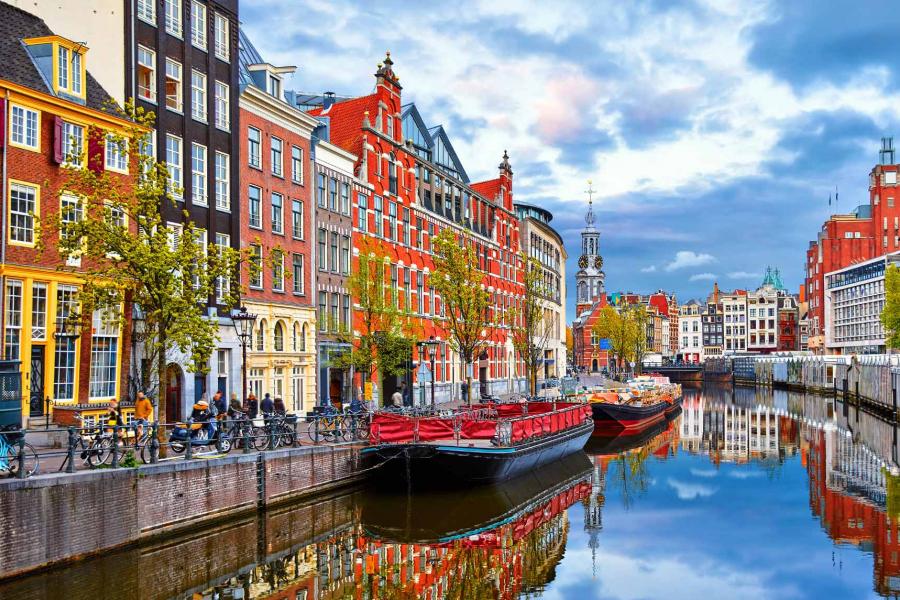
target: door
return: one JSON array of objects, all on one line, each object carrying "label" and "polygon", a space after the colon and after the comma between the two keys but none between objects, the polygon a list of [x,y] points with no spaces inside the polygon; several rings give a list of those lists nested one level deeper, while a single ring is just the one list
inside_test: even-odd
[{"label": "door", "polygon": [[44,385],[44,353],[45,347],[42,345],[33,345],[31,351],[30,400],[30,416],[41,416],[45,414]]}]

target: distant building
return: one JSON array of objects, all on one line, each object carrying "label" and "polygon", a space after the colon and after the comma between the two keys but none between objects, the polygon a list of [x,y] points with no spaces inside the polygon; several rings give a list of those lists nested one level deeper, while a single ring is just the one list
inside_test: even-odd
[{"label": "distant building", "polygon": [[605,275],[602,270],[603,262],[599,247],[600,232],[596,228],[591,198],[585,217],[585,227],[582,231],[582,253],[578,262],[579,269],[575,275],[576,301],[576,312],[572,326],[574,357],[573,362],[576,368],[589,372],[596,372],[608,366],[609,353],[604,341],[594,334],[593,328],[599,317],[601,310],[608,305],[604,285]]},{"label": "distant building", "polygon": [[702,313],[702,306],[695,300],[691,300],[679,308],[679,346],[677,355],[682,361],[695,364],[703,362]]},{"label": "distant building", "polygon": [[[710,298],[706,305],[702,318],[703,356],[705,358],[722,356],[724,343],[724,330],[722,309],[720,303]],[[717,288],[714,297],[718,298]]]},{"label": "distant building", "polygon": [[748,325],[747,318],[747,292],[743,290],[737,290],[722,295],[722,305],[724,332],[724,349],[725,353],[734,352],[745,352],[747,348],[747,341],[748,337],[747,330]]}]

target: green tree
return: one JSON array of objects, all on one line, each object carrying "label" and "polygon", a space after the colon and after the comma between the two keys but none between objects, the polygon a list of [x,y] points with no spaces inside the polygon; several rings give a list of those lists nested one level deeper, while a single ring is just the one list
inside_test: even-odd
[{"label": "green tree", "polygon": [[471,366],[488,342],[487,330],[493,327],[493,320],[490,311],[493,305],[491,297],[483,284],[485,273],[479,269],[478,259],[472,243],[462,238],[458,239],[449,228],[445,228],[433,239],[434,257],[434,270],[430,278],[431,284],[442,300],[451,348],[458,353],[466,367],[466,378],[468,393],[468,404],[472,402],[472,381]]},{"label": "green tree", "polygon": [[[592,332],[595,336],[609,341],[610,349],[617,361],[623,361],[631,360],[633,350],[632,337],[632,329],[627,319],[627,312],[619,310],[612,306],[606,306],[601,309],[597,319],[592,328]],[[619,366],[617,362],[616,366],[617,370]]]},{"label": "green tree", "polygon": [[[242,254],[233,248],[206,244],[205,233],[192,222],[186,210],[177,224],[168,223],[163,216],[165,206],[175,206],[183,191],[170,180],[167,168],[146,151],[148,133],[153,130],[155,114],[129,104],[121,112],[129,124],[120,131],[108,132],[92,129],[87,133],[90,137],[116,146],[127,158],[130,178],[104,169],[67,167],[63,183],[53,194],[67,194],[61,212],[41,217],[41,226],[51,232],[46,239],[58,239],[55,249],[62,258],[80,256],[80,267],[69,267],[84,281],[79,293],[82,315],[71,314],[68,318],[86,320],[96,309],[109,318],[124,322],[124,304],[136,302],[145,318],[147,356],[154,358],[157,384],[165,380],[167,351],[176,348],[189,357],[189,370],[205,374],[218,337],[219,321],[207,315],[207,305],[214,297],[221,306],[238,306],[239,300],[238,271]],[[165,402],[157,402],[157,420],[166,422]],[[87,165],[102,164],[103,156],[87,156]]]},{"label": "green tree", "polygon": [[650,316],[646,308],[643,304],[634,304],[628,306],[624,309],[629,329],[629,336],[632,349],[631,356],[635,364],[635,369],[637,373],[641,373],[643,360],[647,352],[647,328],[650,322]]},{"label": "green tree", "polygon": [[[399,375],[405,372],[412,355],[414,340],[414,325],[407,307],[401,306],[397,288],[392,288],[389,276],[390,261],[380,245],[366,237],[362,240],[356,268],[349,276],[347,284],[351,296],[359,305],[358,331],[351,325],[339,330],[338,339],[348,344],[349,350],[339,355],[334,362],[339,368],[351,368],[362,376],[363,384],[380,372],[380,377]],[[328,328],[338,330],[338,325],[331,323]],[[328,318],[319,314],[319,319]]]},{"label": "green tree", "polygon": [[886,341],[886,346],[893,349],[900,348],[900,269],[894,264],[888,266],[885,275],[885,302],[881,317],[881,321],[885,330],[888,334]]},{"label": "green tree", "polygon": [[529,386],[530,396],[537,396],[537,379],[539,368],[543,363],[544,353],[548,345],[553,329],[552,317],[545,305],[549,290],[545,283],[542,265],[537,259],[521,254],[524,267],[524,295],[515,311],[511,316],[513,346],[522,359]]}]

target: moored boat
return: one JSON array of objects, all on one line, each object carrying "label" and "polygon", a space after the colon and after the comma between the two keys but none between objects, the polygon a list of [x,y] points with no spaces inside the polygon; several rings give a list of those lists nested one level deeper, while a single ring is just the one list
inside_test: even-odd
[{"label": "moored boat", "polygon": [[370,434],[370,445],[361,451],[370,465],[379,467],[376,481],[391,484],[401,481],[417,487],[450,487],[462,484],[500,482],[560,459],[582,449],[593,430],[590,407],[586,404],[566,402],[530,402],[522,404],[477,405],[449,415],[410,416],[385,412],[373,416]]},{"label": "moored boat", "polygon": [[596,433],[634,433],[639,432],[655,424],[676,413],[682,401],[681,386],[670,384],[667,377],[653,376],[644,376],[627,382],[628,387],[618,390],[595,393],[590,400]]}]

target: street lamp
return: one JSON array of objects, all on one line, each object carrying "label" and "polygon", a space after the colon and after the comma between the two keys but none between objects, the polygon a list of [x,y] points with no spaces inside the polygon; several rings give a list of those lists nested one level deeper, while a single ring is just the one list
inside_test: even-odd
[{"label": "street lamp", "polygon": [[[434,336],[430,336],[428,340],[419,341],[417,344],[419,351],[420,360],[423,360],[425,354],[427,353],[430,360],[431,372],[431,403],[433,408],[435,405],[435,376],[434,372],[435,364],[436,348],[439,342],[435,340]],[[423,403],[424,405],[424,386],[422,386]]]},{"label": "street lamp", "polygon": [[[146,327],[146,317],[139,304],[133,302],[132,309],[132,333],[131,337],[132,353],[132,357],[137,357],[137,346],[139,339],[142,343],[145,339]],[[147,382],[142,364],[143,361],[133,360],[133,365],[137,372],[137,376],[139,380],[140,389],[146,392]],[[154,405],[157,400],[153,399]],[[160,390],[162,389],[162,385],[160,385]]]},{"label": "street lamp", "polygon": [[248,313],[247,308],[243,306],[238,310],[233,310],[231,315],[234,328],[241,344],[243,360],[242,361],[242,386],[243,398],[246,402],[247,394],[247,349],[252,340],[253,327],[258,315]]}]

